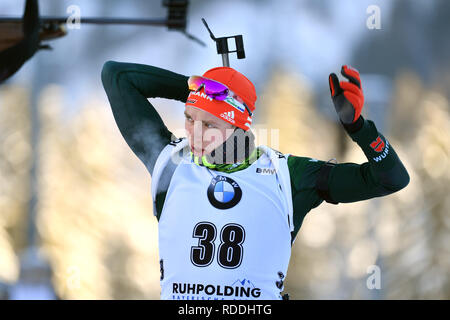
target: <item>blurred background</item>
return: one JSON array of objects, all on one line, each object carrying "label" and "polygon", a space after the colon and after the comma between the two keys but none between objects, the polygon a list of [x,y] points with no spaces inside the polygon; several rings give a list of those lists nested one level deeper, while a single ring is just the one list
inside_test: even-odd
[{"label": "blurred background", "polygon": [[[411,182],[406,188],[392,195],[358,203],[334,205],[324,203],[308,214],[294,244],[285,286],[292,299],[450,299],[450,45],[450,2],[445,0],[340,0],[252,0],[246,1],[192,0],[189,7],[187,31],[208,44],[204,48],[178,32],[150,26],[83,25],[51,43],[53,51],[40,51],[0,88],[0,299],[159,299],[159,263],[157,241],[157,222],[153,215],[150,188],[151,178],[144,166],[127,146],[116,127],[100,77],[103,63],[108,60],[149,64],[187,75],[199,74],[223,63],[200,18],[205,18],[216,36],[243,35],[247,59],[238,60],[230,55],[231,66],[243,73],[255,84],[258,96],[254,125],[258,139],[282,152],[326,160],[335,158],[340,162],[367,162],[360,148],[351,141],[338,122],[329,94],[327,78],[330,72],[339,72],[341,65],[350,64],[361,72],[366,101],[363,116],[376,122],[378,128],[391,142],[410,174]],[[150,1],[132,0],[39,0],[40,14],[44,16],[68,16],[67,7],[79,5],[82,17],[166,18],[167,12],[160,0]],[[157,108],[169,129],[178,136],[183,136],[183,103],[155,98],[152,103]],[[25,1],[0,0],[0,15],[22,16]],[[374,4],[380,10],[379,28],[369,28]],[[374,290],[368,287],[374,268],[379,267],[380,283]],[[265,142],[260,131],[276,132],[277,139]]]}]

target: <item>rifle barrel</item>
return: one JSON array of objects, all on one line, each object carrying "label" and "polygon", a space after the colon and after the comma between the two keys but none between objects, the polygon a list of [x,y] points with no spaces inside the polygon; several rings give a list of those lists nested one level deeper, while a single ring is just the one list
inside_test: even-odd
[{"label": "rifle barrel", "polygon": [[[108,24],[131,25],[146,25],[161,26],[184,27],[186,22],[184,19],[147,19],[125,18],[115,18],[93,17],[88,17],[86,18],[80,17],[80,23],[91,24]],[[54,22],[62,24],[68,21],[69,17],[55,16],[44,16],[40,18],[42,22],[46,23],[50,22]],[[8,17],[0,16],[0,22],[22,22],[22,17]]]}]

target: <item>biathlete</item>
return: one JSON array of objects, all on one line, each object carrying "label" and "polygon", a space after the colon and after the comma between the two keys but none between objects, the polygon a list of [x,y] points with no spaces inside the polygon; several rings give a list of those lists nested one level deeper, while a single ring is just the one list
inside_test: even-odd
[{"label": "biathlete", "polygon": [[[349,203],[389,195],[405,187],[409,182],[409,175],[390,143],[377,129],[374,123],[361,116],[364,100],[359,73],[351,67],[343,66],[340,73],[349,81],[340,81],[334,73],[328,77],[332,100],[344,129],[363,151],[368,160],[364,163],[334,163],[280,152],[264,145],[255,146],[251,125],[257,97],[254,86],[244,75],[229,67],[219,67],[208,70],[201,76],[186,76],[153,66],[109,61],[103,65],[102,80],[118,128],[129,146],[146,167],[152,178],[151,184],[155,215],[158,220],[161,299],[281,299],[293,243],[307,213],[325,201],[331,203]],[[154,107],[147,99],[157,97],[177,100],[184,103],[186,137],[176,139],[165,125]],[[282,106],[273,106],[282,111]]]}]

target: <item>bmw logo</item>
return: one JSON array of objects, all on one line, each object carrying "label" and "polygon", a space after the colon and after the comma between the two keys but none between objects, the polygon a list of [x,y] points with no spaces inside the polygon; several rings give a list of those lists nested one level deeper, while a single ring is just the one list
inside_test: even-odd
[{"label": "bmw logo", "polygon": [[228,177],[218,175],[212,179],[209,186],[207,190],[207,195],[210,202],[215,208],[222,209],[229,209],[235,206],[241,199],[242,195],[242,191],[238,184],[232,179]]}]

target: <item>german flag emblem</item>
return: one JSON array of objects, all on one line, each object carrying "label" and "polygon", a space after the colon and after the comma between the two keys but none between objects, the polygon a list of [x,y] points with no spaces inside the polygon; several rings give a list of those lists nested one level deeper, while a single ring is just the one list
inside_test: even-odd
[{"label": "german flag emblem", "polygon": [[376,140],[371,143],[370,146],[374,151],[378,152],[382,152],[385,146],[385,144],[383,140],[382,140],[380,136],[378,136]]}]

